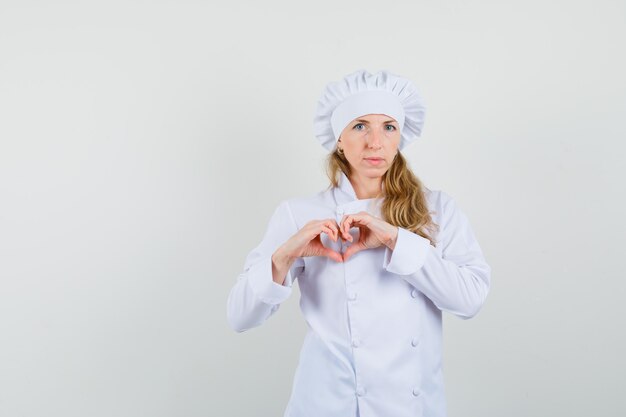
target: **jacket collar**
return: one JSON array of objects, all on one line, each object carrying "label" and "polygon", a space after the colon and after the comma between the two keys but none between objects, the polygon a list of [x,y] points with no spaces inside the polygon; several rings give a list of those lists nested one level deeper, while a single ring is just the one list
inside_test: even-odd
[{"label": "jacket collar", "polygon": [[[384,198],[357,199],[356,194],[350,181],[342,171],[338,182],[339,186],[332,189],[333,195],[336,205],[336,213],[340,218],[343,214],[354,213],[360,211],[367,211],[381,218],[381,208]],[[424,193],[427,198],[431,198],[432,192],[428,187],[423,186]]]},{"label": "jacket collar", "polygon": [[357,198],[355,192],[351,183],[346,175],[343,171],[341,171],[341,175],[339,179],[339,190],[344,194],[347,199],[352,200],[357,200]]},{"label": "jacket collar", "polygon": [[353,213],[360,211],[366,211],[379,216],[379,208],[375,205],[382,203],[382,198],[357,199],[354,189],[348,177],[342,171],[341,173],[338,187],[333,188],[333,194],[337,206],[336,210],[338,215]]}]

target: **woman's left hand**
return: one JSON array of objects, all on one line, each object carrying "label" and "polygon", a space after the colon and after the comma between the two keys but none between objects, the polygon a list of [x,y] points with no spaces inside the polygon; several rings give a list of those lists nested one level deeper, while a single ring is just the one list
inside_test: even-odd
[{"label": "woman's left hand", "polygon": [[350,257],[361,250],[372,249],[384,245],[392,249],[394,248],[398,233],[398,227],[390,224],[385,221],[366,212],[362,211],[358,213],[344,215],[339,225],[343,239],[352,242],[353,239],[349,232],[352,227],[359,227],[359,237],[358,242],[353,243],[343,254],[344,263]]}]

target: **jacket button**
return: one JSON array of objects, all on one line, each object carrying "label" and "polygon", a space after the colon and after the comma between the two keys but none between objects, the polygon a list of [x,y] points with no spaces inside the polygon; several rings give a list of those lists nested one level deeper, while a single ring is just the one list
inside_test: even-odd
[{"label": "jacket button", "polygon": [[414,348],[415,347],[419,344],[419,342],[418,338],[413,338],[411,342],[411,344]]},{"label": "jacket button", "polygon": [[418,295],[418,291],[415,289],[414,288],[411,292],[411,297],[416,298]]},{"label": "jacket button", "polygon": [[351,302],[352,301],[356,300],[357,296],[357,293],[355,292],[351,292],[349,293],[348,294],[348,298]]},{"label": "jacket button", "polygon": [[352,342],[352,346],[356,348],[359,347],[360,343],[359,343],[358,339],[353,339]]},{"label": "jacket button", "polygon": [[418,388],[414,388],[412,392],[415,397],[416,395],[416,397],[420,395],[420,392]]},{"label": "jacket button", "polygon": [[361,387],[358,387],[356,393],[357,395],[361,397],[365,395],[366,393],[366,392],[365,388]]}]

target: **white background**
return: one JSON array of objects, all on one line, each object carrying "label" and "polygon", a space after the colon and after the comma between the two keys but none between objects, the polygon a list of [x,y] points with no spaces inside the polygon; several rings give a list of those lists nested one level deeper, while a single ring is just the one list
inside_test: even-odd
[{"label": "white background", "polygon": [[226,324],[226,299],[249,251],[259,243],[271,214],[281,199],[314,194],[328,186],[322,164],[325,152],[311,133],[315,104],[326,83],[358,69],[386,69],[415,81],[428,105],[422,138],[403,151],[414,171],[429,188],[447,191],[467,214],[492,270],[492,290],[481,313],[467,322],[445,314],[444,367],[450,417],[624,416],[626,372],[624,323],[626,223],[625,219],[626,7],[624,1],[318,1],[305,3],[282,1],[216,3],[207,1],[0,1],[0,417],[199,416],[281,416],[287,403],[305,325],[299,312],[297,291],[265,325],[237,335]]}]

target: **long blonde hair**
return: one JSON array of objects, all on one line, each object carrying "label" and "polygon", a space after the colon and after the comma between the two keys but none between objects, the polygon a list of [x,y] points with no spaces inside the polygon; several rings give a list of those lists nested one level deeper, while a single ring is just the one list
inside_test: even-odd
[{"label": "long blonde hair", "polygon": [[[381,213],[384,220],[395,226],[401,227],[419,235],[429,240],[432,246],[436,246],[436,240],[435,236],[439,230],[439,226],[433,221],[428,208],[423,184],[412,172],[402,154],[398,151],[390,167],[382,177],[384,193]],[[338,187],[340,174],[342,171],[349,179],[351,172],[351,167],[344,155],[339,153],[336,149],[327,156],[326,163],[326,172],[330,180],[332,187]]]}]

